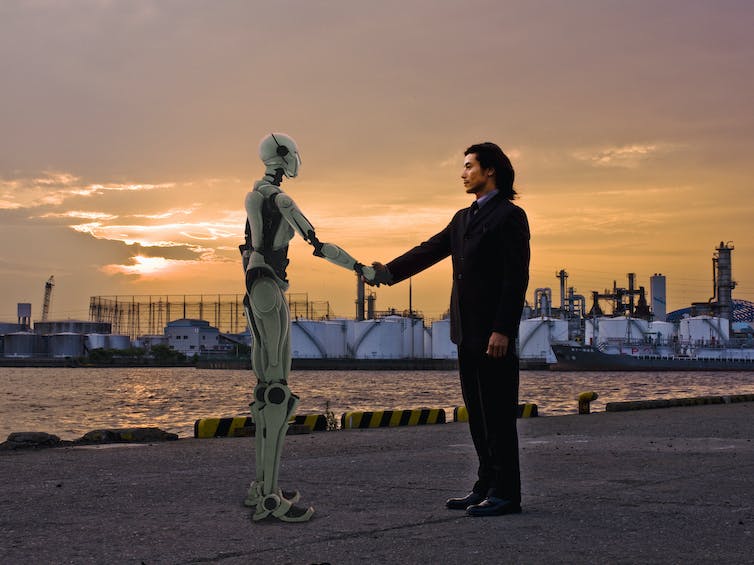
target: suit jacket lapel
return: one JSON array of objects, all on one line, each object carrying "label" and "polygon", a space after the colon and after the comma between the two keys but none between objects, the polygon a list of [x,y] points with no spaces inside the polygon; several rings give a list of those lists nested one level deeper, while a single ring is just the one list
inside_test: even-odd
[{"label": "suit jacket lapel", "polygon": [[467,210],[466,217],[466,223],[464,233],[467,233],[469,229],[470,229],[489,216],[500,204],[500,194],[498,193],[483,205],[474,216],[472,216],[470,210]]}]

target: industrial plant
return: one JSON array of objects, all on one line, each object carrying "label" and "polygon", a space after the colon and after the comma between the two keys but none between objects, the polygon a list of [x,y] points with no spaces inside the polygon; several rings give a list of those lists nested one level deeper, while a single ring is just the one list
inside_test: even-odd
[{"label": "industrial plant", "polygon": [[[717,355],[754,358],[754,346],[750,347],[754,306],[751,302],[733,299],[732,245],[721,242],[714,252],[712,297],[675,312],[666,312],[666,276],[656,273],[650,277],[648,287],[637,284],[637,275],[629,272],[625,288],[614,281],[611,289],[590,292],[590,305],[586,297],[568,286],[568,273],[562,269],[555,275],[559,283],[559,304],[554,303],[552,288],[536,288],[523,313],[517,347],[524,366],[542,368],[552,365],[563,366],[564,362],[557,353],[567,346],[569,356],[590,354],[589,347],[620,360],[625,354],[671,356],[678,354],[698,356],[699,352],[714,349]],[[97,350],[128,350],[134,348],[148,352],[158,345],[189,357],[219,358],[239,352],[239,346],[251,346],[241,294],[91,296],[88,321],[50,319],[50,303],[55,282],[52,276],[45,282],[40,320],[31,323],[31,304],[19,303],[17,323],[0,323],[0,361],[85,358]],[[291,315],[291,347],[293,360],[393,360],[406,359],[457,360],[457,348],[451,343],[449,319],[429,321],[410,307],[408,311],[377,310],[375,292],[367,291],[363,280],[357,277],[354,319],[335,317],[327,301],[310,301],[307,294],[289,294],[287,298]],[[737,347],[737,353],[731,354],[731,343]]]},{"label": "industrial plant", "polygon": [[[52,321],[47,319],[53,283],[48,281],[45,290],[43,319],[31,325],[31,304],[18,304],[18,323],[0,325],[2,359],[18,361],[23,360],[81,358],[98,349],[121,350],[137,348],[149,351],[156,345],[165,346],[188,357],[220,357],[232,354],[240,345],[251,346],[241,294],[185,295],[148,295],[95,296],[90,298],[88,321]],[[428,326],[421,314],[412,311],[399,313],[394,310],[376,311],[376,295],[366,291],[363,280],[357,279],[356,316],[352,319],[336,318],[327,301],[310,301],[307,294],[288,294],[287,299],[291,316],[291,346],[293,359],[456,359],[457,353],[450,339],[449,320],[439,320]]]},{"label": "industrial plant", "polygon": [[666,313],[666,277],[656,273],[649,280],[649,300],[644,286],[636,286],[636,274],[627,274],[627,287],[619,287],[615,281],[611,290],[593,291],[591,307],[587,310],[586,299],[567,286],[567,273],[561,270],[557,275],[560,281],[560,306],[553,307],[551,288],[535,289],[533,307],[521,322],[519,346],[522,359],[541,359],[553,368],[564,370],[754,370],[754,303],[742,300],[734,300],[732,294],[736,284],[732,276],[732,244],[720,242],[712,258],[712,296],[706,301],[694,302],[690,307]]}]

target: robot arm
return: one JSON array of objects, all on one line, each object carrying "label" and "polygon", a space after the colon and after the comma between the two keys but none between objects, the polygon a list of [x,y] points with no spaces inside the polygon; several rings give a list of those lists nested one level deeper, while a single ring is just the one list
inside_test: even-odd
[{"label": "robot arm", "polygon": [[364,277],[370,282],[375,278],[375,270],[371,267],[366,266],[359,262],[338,246],[330,243],[323,243],[316,236],[314,227],[303,214],[292,199],[284,193],[280,193],[276,199],[276,203],[283,217],[302,238],[315,248],[313,254],[341,267],[351,270]]}]

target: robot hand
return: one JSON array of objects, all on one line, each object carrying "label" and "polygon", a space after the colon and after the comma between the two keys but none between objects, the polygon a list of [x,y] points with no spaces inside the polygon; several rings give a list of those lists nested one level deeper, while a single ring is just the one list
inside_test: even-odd
[{"label": "robot hand", "polygon": [[371,285],[378,286],[381,284],[391,285],[393,282],[393,277],[392,275],[386,266],[378,262],[373,262],[371,268],[364,268],[369,269],[375,274],[371,277],[365,277],[367,282]]},{"label": "robot hand", "polygon": [[365,280],[369,284],[375,286],[379,286],[379,284],[375,285],[374,281],[375,275],[375,270],[371,267],[366,266],[360,262],[356,261],[353,266],[353,270]]},{"label": "robot hand", "polygon": [[376,274],[375,270],[371,267],[365,266],[361,266],[361,274],[365,281],[369,284],[375,286],[379,286],[379,284],[374,281]]}]

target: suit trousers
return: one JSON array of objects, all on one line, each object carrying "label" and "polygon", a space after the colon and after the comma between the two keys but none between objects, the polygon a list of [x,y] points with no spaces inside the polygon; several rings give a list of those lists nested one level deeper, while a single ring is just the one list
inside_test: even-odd
[{"label": "suit trousers", "polygon": [[521,502],[520,476],[517,422],[519,379],[519,361],[515,351],[515,342],[511,339],[507,356],[500,358],[491,358],[484,353],[485,348],[459,346],[459,370],[463,398],[468,412],[471,436],[479,459],[478,478],[473,490],[479,493],[498,497],[517,503]]}]

